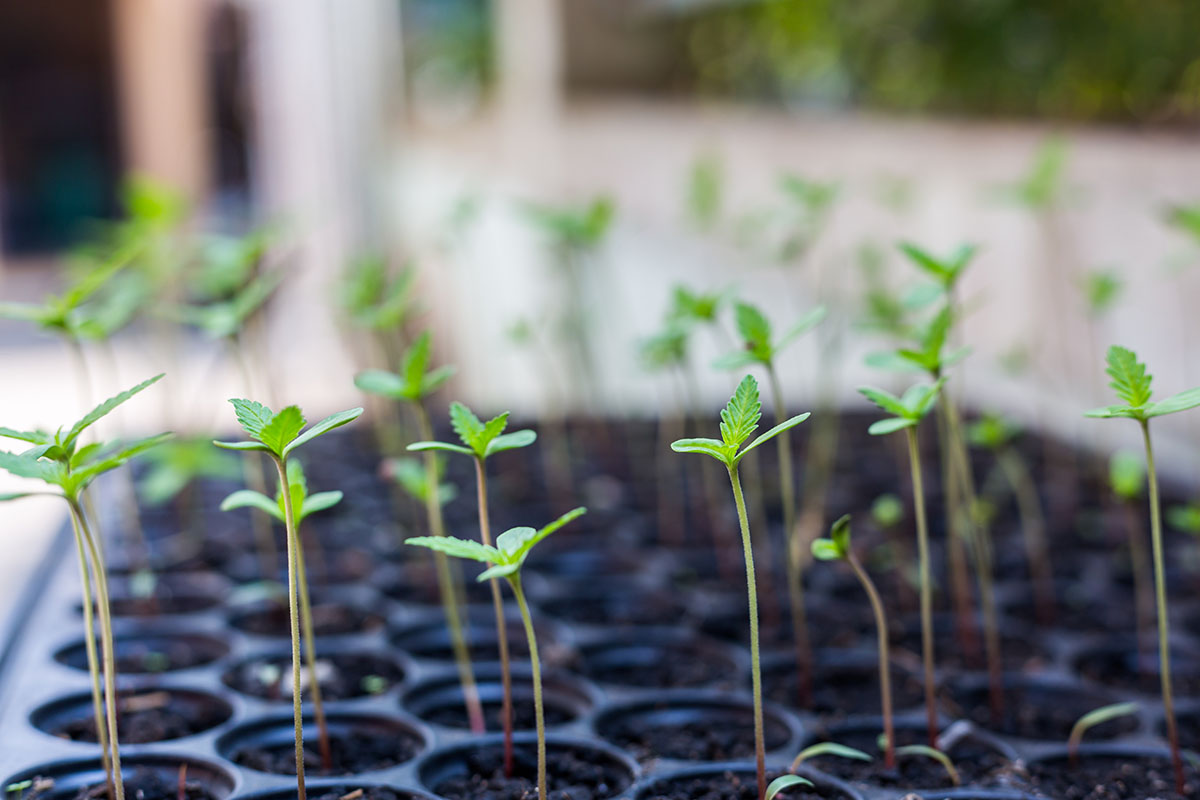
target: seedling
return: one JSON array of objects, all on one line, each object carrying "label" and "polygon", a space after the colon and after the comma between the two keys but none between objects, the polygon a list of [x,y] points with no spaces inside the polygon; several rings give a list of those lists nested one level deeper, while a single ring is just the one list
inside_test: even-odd
[{"label": "seedling", "polygon": [[868,431],[871,435],[884,435],[904,430],[907,439],[917,530],[924,685],[928,736],[931,745],[936,744],[937,732],[937,717],[934,690],[934,650],[932,610],[932,583],[929,561],[928,532],[917,428],[935,404],[945,379],[941,378],[932,385],[915,385],[899,398],[883,390],[861,387],[859,392],[881,409],[895,416],[873,422]]},{"label": "seedling", "polygon": [[[788,591],[799,675],[800,703],[806,707],[811,697],[811,649],[808,635],[802,576],[805,557],[796,530],[796,510],[790,437],[785,427],[776,438],[779,467],[779,476],[784,528],[788,552],[786,560]],[[742,348],[721,358],[713,366],[722,369],[741,369],[751,365],[765,367],[770,383],[776,423],[786,420],[786,407],[776,369],[777,358],[783,350],[823,320],[826,314],[825,306],[819,306],[806,314],[777,339],[773,335],[770,323],[758,308],[746,303],[736,303],[735,310],[737,328],[742,340]]]},{"label": "seedling", "polygon": [[1013,443],[1019,433],[1019,428],[1012,422],[996,415],[986,415],[968,429],[968,437],[972,444],[985,448],[994,454],[998,468],[1009,485],[1016,500],[1027,560],[1034,591],[1036,615],[1043,624],[1049,624],[1054,619],[1056,602],[1054,594],[1053,572],[1049,548],[1045,534],[1045,517],[1034,479]]},{"label": "seedling", "polygon": [[[298,406],[288,406],[276,413],[261,403],[244,399],[231,399],[238,422],[251,440],[232,442],[215,441],[218,447],[233,450],[265,453],[275,465],[280,485],[286,536],[288,567],[288,595],[292,660],[293,708],[298,800],[306,800],[301,693],[301,623],[304,628],[304,639],[309,673],[313,676],[312,689],[314,712],[320,735],[322,761],[327,770],[331,762],[327,730],[316,671],[315,646],[307,583],[297,525],[303,509],[296,507],[296,499],[304,499],[304,486],[294,486],[290,476],[297,475],[288,458],[301,446],[358,418],[362,413],[362,408],[354,408],[331,415],[306,429],[306,420]],[[267,497],[265,505],[247,495],[240,498],[261,508],[274,507]],[[337,501],[329,494],[318,504],[327,507]],[[308,499],[312,510],[315,497]]]},{"label": "seedling", "polygon": [[[89,522],[84,499],[88,489],[97,478],[120,467],[166,440],[171,434],[161,434],[133,441],[81,444],[81,437],[89,428],[116,408],[162,378],[158,375],[105,401],[68,428],[59,428],[54,434],[0,428],[0,436],[27,442],[31,448],[19,454],[0,451],[0,468],[18,477],[38,480],[58,491],[31,491],[0,495],[0,501],[40,495],[58,496],[66,501],[70,513],[77,549],[81,581],[86,653],[91,681],[93,711],[110,800],[124,800],[117,726],[116,668],[108,581],[101,542]],[[102,665],[98,663],[93,608],[100,619]],[[91,592],[94,577],[97,596]]]},{"label": "seedling", "polygon": [[1096,726],[1111,720],[1134,715],[1138,712],[1138,704],[1131,702],[1123,702],[1108,705],[1092,710],[1079,718],[1073,726],[1069,736],[1067,744],[1069,762],[1075,767],[1078,762],[1078,750],[1087,731]]},{"label": "seedling", "polygon": [[[432,440],[434,435],[432,421],[424,402],[455,374],[455,367],[448,365],[430,369],[432,342],[431,334],[427,331],[421,333],[400,358],[398,374],[380,370],[368,370],[355,375],[355,385],[362,390],[407,404],[417,417],[418,434],[422,440]],[[461,577],[450,566],[444,553],[435,550],[433,555],[443,613],[448,627],[470,727],[476,734],[484,731],[484,719],[464,634],[459,603]],[[440,499],[441,491],[431,492],[428,487],[440,486],[440,461],[436,453],[427,451],[424,455],[424,476],[419,498],[424,504],[429,532],[436,537],[446,535]],[[410,493],[415,495],[416,484],[411,475],[411,467],[401,467],[395,476]]]},{"label": "seedling", "polygon": [[829,756],[867,762],[871,761],[872,757],[863,751],[838,743],[826,741],[811,745],[802,750],[795,758],[791,765],[791,771],[797,769],[804,761],[821,756]]},{"label": "seedling", "polygon": [[341,303],[352,326],[371,334],[386,364],[396,363],[399,358],[399,332],[407,320],[417,312],[417,304],[415,298],[415,270],[407,264],[394,271],[382,257],[368,255],[358,258],[349,265],[342,279],[341,288]]},{"label": "seedling", "polygon": [[[463,444],[459,445],[428,440],[409,444],[408,449],[414,451],[444,451],[473,457],[475,465],[480,536],[483,547],[492,547],[488,506],[485,463],[487,458],[498,453],[531,445],[537,438],[535,431],[527,430],[504,433],[509,415],[506,411],[484,423],[465,405],[455,402],[450,405],[451,424]],[[499,582],[493,580],[490,584],[493,602],[501,667],[505,771],[506,776],[511,776],[513,759],[511,677],[506,624]]]},{"label": "seedling", "polygon": [[[919,757],[932,759],[943,767],[954,786],[961,786],[961,778],[953,762],[945,752],[932,745],[913,744],[894,748],[897,758],[904,758]],[[888,746],[881,738],[879,743],[882,748]]]},{"label": "seedling", "polygon": [[890,770],[895,764],[894,731],[893,711],[889,662],[888,626],[884,607],[874,583],[851,547],[850,515],[844,515],[832,525],[829,538],[815,540],[812,545],[812,552],[817,559],[827,561],[844,561],[849,565],[867,593],[873,612],[877,629],[879,670],[882,714],[887,745],[885,749],[885,764]]},{"label": "seedling", "polygon": [[788,204],[784,210],[786,231],[778,252],[780,262],[790,262],[802,257],[810,250],[825,226],[837,195],[838,187],[834,184],[817,182],[792,174],[785,174],[779,178],[779,188]]},{"label": "seedling", "polygon": [[[487,564],[489,568],[477,577],[478,582],[493,581],[502,578],[507,581],[518,604],[528,643],[535,708],[535,719],[537,742],[537,783],[539,800],[546,800],[547,792],[546,753],[544,711],[540,661],[535,629],[523,590],[520,571],[533,546],[586,512],[582,507],[572,510],[538,531],[529,527],[512,528],[499,535],[494,546],[447,536],[409,538],[406,543],[430,548],[446,554]],[[512,757],[506,751],[506,761]]]},{"label": "seedling", "polygon": [[769,784],[763,797],[763,800],[772,800],[779,795],[788,789],[798,787],[813,787],[812,782],[805,778],[794,774],[789,773],[780,776],[775,779]]},{"label": "seedling", "polygon": [[760,445],[806,420],[810,415],[805,413],[783,421],[746,444],[756,429],[761,418],[761,405],[757,381],[748,374],[740,383],[721,415],[720,440],[708,438],[680,439],[671,445],[676,452],[705,454],[723,464],[727,469],[737,511],[744,555],[748,601],[754,714],[757,783],[759,796],[764,797],[767,789],[765,777],[765,747],[758,624],[758,603],[752,542],[738,467],[742,459]]},{"label": "seedling", "polygon": [[1172,697],[1168,616],[1159,491],[1148,421],[1153,418],[1190,409],[1200,405],[1200,387],[1190,389],[1160,401],[1152,402],[1151,375],[1147,374],[1145,364],[1138,361],[1136,355],[1128,349],[1114,345],[1108,350],[1106,371],[1112,380],[1110,385],[1122,403],[1085,412],[1085,416],[1099,418],[1125,417],[1136,420],[1141,428],[1145,451],[1150,510],[1151,532],[1158,628],[1161,689],[1168,740],[1171,749],[1177,794],[1184,794],[1184,774]]},{"label": "seedling", "polygon": [[1118,451],[1111,456],[1109,463],[1109,484],[1120,505],[1125,518],[1130,557],[1130,571],[1132,576],[1135,606],[1135,626],[1139,668],[1145,667],[1148,659],[1142,652],[1147,633],[1152,622],[1154,601],[1151,571],[1151,559],[1143,540],[1144,530],[1134,507],[1144,497],[1146,485],[1146,471],[1143,457],[1127,451]]}]

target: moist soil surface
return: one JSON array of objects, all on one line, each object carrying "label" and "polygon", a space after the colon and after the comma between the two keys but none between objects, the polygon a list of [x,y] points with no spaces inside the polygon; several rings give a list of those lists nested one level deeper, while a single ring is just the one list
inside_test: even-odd
[{"label": "moist soil surface", "polygon": [[[229,718],[229,709],[213,703],[201,702],[184,702],[167,691],[150,691],[137,694],[121,694],[118,709],[118,728],[121,744],[143,744],[177,739],[210,730]],[[65,722],[50,730],[50,734],[75,741],[98,742],[95,719],[89,708],[79,717]]]},{"label": "moist soil surface", "polygon": [[[654,791],[646,795],[646,800],[759,800],[755,775],[730,772],[718,774],[670,779],[655,784]],[[844,798],[848,796],[842,792],[832,789],[797,786],[789,789],[783,794],[790,800],[804,800],[808,798]],[[770,772],[766,775],[768,782],[779,774]]]},{"label": "moist soil surface", "polygon": [[[169,777],[156,770],[134,768],[123,773],[123,780],[126,797],[138,800],[188,800],[216,800],[217,794],[199,782],[185,778],[182,794],[176,776]],[[33,778],[34,788],[25,793],[26,800],[56,800],[60,798],[76,800],[101,800],[108,795],[104,782],[79,788],[75,793],[55,792],[52,780],[47,780],[45,789],[37,789],[40,779]]]},{"label": "moist soil surface", "polygon": [[[998,718],[991,711],[988,688],[984,687],[954,693],[952,700],[943,704],[949,711],[969,719],[982,728],[1001,734],[1039,740],[1065,741],[1070,735],[1075,722],[1086,713],[1113,702],[1107,698],[1094,696],[1085,689],[1072,689],[1067,687],[1005,686],[1002,713]],[[1088,728],[1087,737],[1089,741],[1104,741],[1135,731],[1139,728],[1138,718],[1131,716],[1122,716]]]},{"label": "moist soil surface", "polygon": [[577,672],[597,682],[645,689],[694,688],[736,681],[737,668],[735,664],[720,657],[683,645],[664,644],[657,648],[650,658],[643,658],[649,654],[639,647],[638,658],[620,659],[603,650],[584,654],[580,657]]},{"label": "moist soil surface", "polygon": [[[1157,696],[1161,690],[1160,679],[1157,669],[1157,651],[1154,645],[1144,645],[1141,661],[1147,667],[1143,669],[1138,668],[1139,658],[1134,653],[1131,645],[1129,650],[1119,650],[1102,648],[1089,652],[1076,660],[1075,667],[1080,676],[1117,689],[1139,692],[1151,696]],[[1200,657],[1191,651],[1172,647],[1171,656],[1171,671],[1173,688],[1177,697],[1200,697]]]},{"label": "moist soil surface", "polygon": [[[1076,767],[1070,767],[1066,762],[1058,761],[1031,764],[1028,768],[1030,785],[1044,795],[1062,800],[1177,800],[1181,797],[1176,793],[1172,768],[1169,757],[1133,757],[1083,756]],[[1185,765],[1186,786],[1192,798],[1200,788],[1200,776]]]},{"label": "moist soil surface", "polygon": [[[314,736],[306,737],[304,744],[304,759],[306,775],[346,775],[382,769],[409,761],[420,752],[423,742],[410,734],[394,731],[352,731],[347,733],[330,735],[331,766],[327,770],[322,763],[318,738]],[[231,759],[239,765],[269,773],[294,775],[296,771],[294,743],[290,740],[276,744],[262,745],[245,745],[232,754]]]},{"label": "moist soil surface", "polygon": [[[766,698],[779,704],[807,710],[826,718],[838,718],[851,715],[875,715],[881,712],[881,700],[878,669],[865,667],[839,668],[819,665],[811,683],[811,700],[806,704],[802,704],[799,690],[797,670],[793,664],[776,664],[763,672],[763,691]],[[921,706],[924,701],[923,687],[919,678],[904,671],[893,668],[891,678],[893,708],[900,710]]]},{"label": "moist soil surface", "polygon": [[[433,787],[434,793],[449,800],[526,800],[537,796],[536,777],[538,772],[534,748],[518,746],[515,750],[512,777],[504,777],[503,750],[499,747],[490,747],[470,752],[465,757],[466,773],[444,778]],[[570,748],[551,748],[547,753],[548,799],[553,800],[598,800],[620,794],[629,784],[629,775],[607,756],[593,756],[589,751]]]},{"label": "moist soil surface", "polygon": [[[731,761],[754,757],[754,733],[752,710],[746,709],[744,715],[722,710],[718,716],[691,722],[672,724],[637,718],[616,720],[599,732],[610,743],[627,751],[641,762],[664,758],[692,761]],[[769,750],[783,746],[788,740],[790,731],[776,721],[766,719],[765,730],[766,745]]]},{"label": "moist soil surface", "polygon": [[[117,638],[115,642],[116,670],[119,675],[144,674],[156,674],[207,665],[224,657],[228,652],[228,647],[215,640],[204,638],[178,637]],[[86,649],[81,644],[62,653],[58,660],[74,669],[88,671]],[[99,655],[99,642],[96,649]]]},{"label": "moist soil surface", "polygon": [[[323,701],[334,701],[384,693],[404,679],[404,672],[396,663],[385,657],[368,653],[339,653],[330,655],[318,655],[317,667]],[[227,686],[244,694],[275,701],[291,701],[291,659],[287,654],[246,660],[225,673],[221,678]],[[306,684],[301,696],[307,699],[310,694]]]},{"label": "moist soil surface", "polygon": [[[419,796],[404,790],[378,785],[356,787],[347,785],[327,786],[316,787],[308,785],[306,795],[309,800],[425,800]],[[281,800],[290,795],[280,795]],[[297,797],[293,793],[290,797]]]},{"label": "moist soil surface", "polygon": [[[464,703],[460,699],[456,702],[439,705],[418,715],[424,722],[464,730],[470,728]],[[514,730],[531,731],[536,728],[535,712],[531,692],[523,694],[514,687],[512,715]],[[557,702],[553,698],[545,697],[544,718],[546,726],[559,726],[573,721],[579,716],[574,710]],[[490,731],[502,730],[502,704],[499,700],[493,701],[484,700],[481,704],[485,721],[485,728]]]},{"label": "moist soil surface", "polygon": [[[313,603],[312,608],[313,631],[316,637],[343,635],[363,632],[377,627],[382,624],[382,619],[366,610],[337,603]],[[290,619],[287,604],[279,603],[235,616],[232,624],[240,630],[257,635],[282,638],[290,636]]]}]

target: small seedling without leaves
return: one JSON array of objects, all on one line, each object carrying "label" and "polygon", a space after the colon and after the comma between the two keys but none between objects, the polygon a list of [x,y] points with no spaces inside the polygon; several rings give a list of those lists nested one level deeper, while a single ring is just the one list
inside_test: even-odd
[{"label": "small seedling without leaves", "polygon": [[869,429],[870,435],[884,435],[902,430],[906,433],[917,528],[921,620],[925,699],[928,735],[931,747],[937,742],[937,716],[935,700],[932,603],[932,581],[930,571],[927,521],[917,431],[918,426],[935,404],[945,378],[931,385],[915,385],[899,397],[882,390],[862,386],[859,391],[881,409],[894,416],[872,423]]},{"label": "small seedling without leaves", "polygon": [[[490,567],[476,578],[481,582],[505,579],[512,590],[522,618],[528,644],[535,708],[535,719],[537,742],[537,787],[539,800],[547,800],[547,781],[544,709],[539,654],[534,625],[523,590],[520,571],[533,546],[586,512],[582,506],[571,511],[539,530],[528,527],[521,527],[510,529],[499,535],[494,546],[447,536],[409,538],[406,543],[430,548],[449,555],[485,563]],[[506,760],[512,757],[506,753]]]},{"label": "small seedling without leaves", "polygon": [[[110,800],[124,800],[117,726],[116,668],[108,583],[102,545],[85,512],[84,494],[98,477],[117,468],[166,440],[171,434],[162,434],[128,442],[81,444],[81,437],[89,428],[116,408],[163,377],[158,375],[102,403],[74,424],[53,434],[0,428],[0,436],[26,442],[33,447],[19,454],[0,451],[0,468],[16,476],[41,481],[54,490],[22,492],[0,495],[0,501],[40,495],[60,496],[67,502],[75,536],[82,588],[82,607],[85,629],[85,646],[91,682],[93,711]],[[98,664],[93,607],[100,618],[100,636],[103,665]],[[93,577],[97,596],[91,596]]]},{"label": "small seedling without leaves", "polygon": [[1153,564],[1154,568],[1156,608],[1158,623],[1161,689],[1167,735],[1171,751],[1177,793],[1184,794],[1184,773],[1172,696],[1168,611],[1159,490],[1149,427],[1150,419],[1200,406],[1200,386],[1156,402],[1152,401],[1151,377],[1132,351],[1114,344],[1107,353],[1107,373],[1111,379],[1110,385],[1122,403],[1085,412],[1086,416],[1100,418],[1129,418],[1138,421],[1143,436],[1149,497]]},{"label": "small seedling without leaves", "polygon": [[[444,451],[473,457],[475,465],[480,535],[483,546],[492,547],[485,464],[488,457],[506,451],[531,445],[537,439],[535,431],[526,430],[504,433],[509,415],[507,411],[483,423],[471,410],[461,403],[455,402],[450,405],[451,424],[461,441],[461,445],[432,441],[421,441],[409,445],[408,449],[414,451]],[[513,761],[511,678],[507,636],[507,628],[499,583],[493,579],[491,586],[497,632],[502,684],[502,713],[504,733],[505,774],[511,777]],[[436,483],[436,474],[432,483]]]},{"label": "small seedling without leaves", "polygon": [[887,745],[885,749],[885,765],[891,770],[895,765],[894,730],[890,674],[887,617],[881,598],[872,580],[853,550],[851,544],[850,515],[844,515],[832,525],[829,538],[814,541],[811,548],[815,558],[826,561],[844,561],[849,565],[867,593],[875,619],[878,642],[878,656],[882,714]]},{"label": "small seedling without leaves", "polygon": [[723,464],[727,469],[734,497],[740,527],[745,565],[749,613],[750,645],[751,649],[757,784],[759,798],[764,797],[766,792],[765,767],[765,748],[758,624],[758,603],[752,540],[738,468],[744,456],[765,442],[805,421],[810,415],[805,413],[783,421],[746,444],[758,426],[762,414],[757,381],[748,374],[740,383],[721,415],[720,431],[722,439],[700,438],[680,439],[671,445],[676,452],[705,454]]},{"label": "small seedling without leaves", "polygon": [[[304,638],[310,674],[314,676],[312,683],[314,714],[320,733],[323,763],[328,767],[331,760],[316,671],[312,622],[307,583],[303,578],[303,558],[298,532],[298,510],[295,504],[294,487],[303,500],[304,490],[302,486],[293,487],[290,457],[301,446],[358,418],[364,410],[356,408],[333,414],[306,429],[306,420],[298,406],[288,406],[276,413],[259,402],[242,399],[231,399],[239,423],[251,441],[215,442],[218,447],[233,450],[265,453],[275,465],[278,475],[286,534],[288,565],[288,597],[292,653],[293,709],[298,800],[306,800],[301,693],[301,622],[304,627]],[[266,503],[263,507],[272,506],[268,498]],[[311,505],[316,496],[308,499]],[[334,499],[329,495],[324,502]]]}]

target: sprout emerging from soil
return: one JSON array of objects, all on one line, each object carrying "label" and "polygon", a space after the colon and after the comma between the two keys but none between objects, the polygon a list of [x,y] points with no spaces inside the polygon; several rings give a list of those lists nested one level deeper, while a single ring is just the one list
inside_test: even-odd
[{"label": "sprout emerging from soil", "polygon": [[[317,679],[314,637],[308,587],[297,526],[302,509],[297,509],[296,500],[304,497],[304,487],[293,485],[289,458],[299,447],[334,429],[346,425],[361,416],[363,408],[354,408],[331,415],[306,429],[306,420],[298,406],[288,406],[276,413],[261,403],[244,399],[231,399],[239,423],[252,441],[213,442],[224,449],[266,453],[275,464],[281,489],[281,500],[286,532],[288,567],[288,596],[292,658],[293,708],[298,800],[306,800],[301,693],[301,624],[303,624],[306,659],[312,680],[314,715],[319,730],[322,760],[327,769],[331,761],[327,727]],[[316,505],[326,507],[341,499],[339,494],[335,501],[330,492]],[[320,494],[308,499],[311,511],[313,502]],[[274,506],[265,498],[264,509]],[[242,500],[258,503],[245,494]]]},{"label": "sprout emerging from soil", "polygon": [[851,568],[867,593],[874,614],[877,631],[879,671],[882,715],[884,724],[884,733],[887,743],[885,750],[885,764],[890,769],[895,766],[894,727],[889,661],[888,628],[885,609],[874,583],[853,551],[851,544],[850,515],[844,515],[832,525],[829,538],[815,540],[812,545],[812,553],[818,560],[833,561],[845,561]]},{"label": "sprout emerging from soil", "polygon": [[[478,582],[491,581],[502,578],[507,581],[518,604],[528,643],[535,708],[535,718],[537,742],[537,783],[539,800],[547,800],[545,729],[541,671],[535,630],[523,590],[520,571],[533,546],[586,512],[585,508],[579,507],[563,515],[553,522],[539,530],[528,527],[512,528],[499,535],[494,546],[448,536],[438,537],[417,537],[406,540],[407,544],[426,547],[455,557],[468,559],[488,564],[489,568],[477,577]],[[512,747],[510,740],[505,747]],[[506,759],[512,757],[506,753]]]},{"label": "sprout emerging from soil", "polygon": [[[504,434],[510,412],[504,412],[484,423],[464,404],[453,402],[450,407],[451,424],[463,445],[433,441],[416,442],[407,446],[410,451],[425,451],[432,457],[434,451],[442,451],[471,456],[475,464],[480,532],[483,547],[492,547],[485,464],[487,458],[498,453],[531,445],[538,438],[534,431],[527,429]],[[491,587],[501,665],[505,774],[511,777],[513,766],[511,673],[507,637],[507,630],[499,582],[491,580]]]},{"label": "sprout emerging from soil", "polygon": [[906,432],[917,528],[920,593],[920,611],[922,631],[922,656],[924,671],[924,687],[928,735],[931,746],[937,742],[937,718],[934,679],[934,667],[932,605],[932,582],[929,563],[928,530],[917,431],[917,427],[937,402],[945,377],[930,385],[915,385],[899,398],[883,390],[861,387],[859,391],[881,409],[895,416],[874,422],[869,429],[870,435],[884,435],[902,430]]},{"label": "sprout emerging from soil", "polygon": [[1138,711],[1138,704],[1131,702],[1122,702],[1104,706],[1093,710],[1080,717],[1072,727],[1067,744],[1069,761],[1073,766],[1078,764],[1078,750],[1087,731],[1096,726],[1111,720],[1127,716],[1135,715]]},{"label": "sprout emerging from soil", "polygon": [[1085,416],[1097,418],[1129,418],[1138,421],[1143,436],[1149,497],[1152,547],[1158,629],[1161,689],[1168,740],[1171,750],[1177,793],[1184,794],[1184,773],[1172,696],[1168,614],[1159,489],[1149,428],[1151,418],[1184,411],[1200,405],[1200,387],[1190,389],[1157,402],[1152,402],[1151,377],[1146,371],[1146,366],[1128,349],[1115,345],[1110,347],[1107,356],[1107,373],[1111,379],[1110,386],[1122,403],[1085,412]]},{"label": "sprout emerging from soil", "polygon": [[780,422],[774,427],[745,444],[757,428],[762,413],[757,381],[748,374],[740,383],[721,415],[720,431],[722,439],[700,438],[680,439],[671,445],[676,452],[705,454],[725,465],[731,482],[742,538],[748,596],[757,779],[759,796],[764,798],[767,789],[765,777],[765,749],[758,625],[758,605],[752,542],[738,467],[743,457],[760,445],[803,422],[811,415],[805,413]]},{"label": "sprout emerging from soil", "polygon": [[[103,544],[96,535],[85,511],[87,490],[98,477],[123,465],[166,440],[171,434],[161,434],[133,441],[81,444],[81,437],[89,428],[119,406],[162,378],[161,374],[105,401],[72,425],[53,434],[0,428],[0,435],[29,443],[33,447],[19,454],[0,451],[0,468],[16,476],[43,481],[58,492],[22,492],[0,495],[0,501],[39,495],[60,496],[67,502],[76,541],[81,580],[86,652],[91,684],[93,711],[110,800],[124,800],[117,723],[116,665],[107,574],[103,554]],[[99,616],[102,665],[98,662],[93,608]],[[91,596],[93,577],[97,596]]]}]

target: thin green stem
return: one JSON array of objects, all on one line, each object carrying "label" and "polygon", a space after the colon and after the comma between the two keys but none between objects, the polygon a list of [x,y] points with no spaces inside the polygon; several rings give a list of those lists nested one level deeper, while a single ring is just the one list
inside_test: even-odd
[{"label": "thin green stem", "polygon": [[[776,436],[779,466],[780,490],[783,512],[786,554],[785,567],[797,671],[798,701],[801,708],[808,708],[811,698],[811,647],[808,628],[803,582],[803,566],[804,554],[796,527],[796,513],[793,480],[793,470],[790,441],[790,432],[785,430]],[[786,420],[786,409],[781,387],[773,365],[768,365],[767,369],[771,387],[776,425]]]},{"label": "thin green stem", "polygon": [[[277,554],[270,520],[264,515],[254,513],[251,517],[251,524],[259,560],[261,577],[266,581],[274,581],[277,568]],[[246,397],[254,397],[254,381],[241,337],[236,335],[229,339],[229,348],[239,371]],[[263,469],[256,460],[248,458],[242,461],[243,476],[249,488],[261,494],[269,496]]]},{"label": "thin green stem", "polygon": [[1009,445],[1004,445],[997,453],[998,464],[1010,483],[1017,503],[1027,560],[1034,591],[1036,617],[1042,624],[1051,624],[1055,616],[1057,604],[1054,591],[1052,563],[1045,535],[1045,519],[1035,485],[1027,467],[1017,452]]},{"label": "thin green stem", "polygon": [[[434,550],[433,554],[440,598],[445,618],[450,631],[451,643],[470,727],[473,733],[484,733],[485,721],[464,632],[456,590],[457,583],[446,553]],[[427,490],[425,498],[426,513],[431,535],[439,537],[446,535],[440,499],[438,495],[438,477],[437,454],[432,451],[426,451],[423,456]],[[421,439],[428,441],[434,438],[432,423],[423,403],[415,402]]]},{"label": "thin green stem", "polygon": [[541,671],[535,630],[523,591],[519,572],[509,578],[521,615],[527,639],[530,658],[532,687],[534,697],[537,746],[537,783],[539,800],[546,800],[547,792],[546,751],[544,713]]},{"label": "thin green stem", "polygon": [[315,637],[304,552],[304,548],[298,540],[295,550],[300,613],[304,653],[314,711],[314,719],[317,725],[319,749],[323,769],[328,773],[332,768],[332,753],[320,685],[315,648]]},{"label": "thin green stem", "polygon": [[69,502],[71,520],[77,548],[81,582],[82,604],[85,632],[85,649],[90,677],[93,711],[97,734],[109,797],[115,797],[115,787],[108,743],[107,723],[103,708],[101,677],[96,645],[96,635],[94,617],[95,600],[92,593],[92,584],[82,529],[81,509],[74,503]]},{"label": "thin green stem", "polygon": [[301,669],[300,626],[298,604],[298,555],[299,543],[296,534],[294,512],[287,475],[285,459],[273,457],[283,492],[288,564],[288,595],[292,665],[294,738],[298,800],[307,800],[304,765],[302,700],[301,695]]},{"label": "thin green stem", "polygon": [[890,663],[887,618],[881,598],[872,580],[854,553],[849,553],[846,559],[867,593],[875,618],[877,633],[882,712],[886,745],[885,750],[885,765],[890,769],[895,766],[895,746],[893,708],[890,674]]},{"label": "thin green stem", "polygon": [[763,714],[758,616],[757,587],[755,576],[754,555],[745,501],[738,472],[737,463],[727,466],[735,501],[743,545],[749,613],[751,663],[757,788],[760,800],[765,796],[766,787],[765,772],[765,743]]},{"label": "thin green stem", "polygon": [[932,591],[929,559],[928,532],[923,484],[916,427],[905,428],[907,438],[917,530],[920,592],[920,610],[922,633],[922,653],[927,731],[930,747],[936,746],[938,729],[935,699],[933,615],[932,610]]},{"label": "thin green stem", "polygon": [[1168,742],[1170,747],[1177,794],[1183,795],[1185,787],[1182,761],[1172,693],[1169,638],[1169,625],[1159,491],[1148,420],[1140,420],[1146,453],[1154,569],[1160,667],[1161,689]]},{"label": "thin green stem", "polygon": [[[501,667],[502,693],[502,720],[504,740],[504,765],[506,777],[511,777],[513,766],[513,740],[511,672],[506,623],[500,586],[498,580],[493,578],[490,582],[495,618]],[[487,498],[486,477],[483,458],[475,457],[478,507],[481,541],[486,546],[492,546]]]},{"label": "thin green stem", "polygon": [[105,564],[82,508],[76,502],[72,510],[77,516],[92,562],[97,592],[97,606],[99,613],[101,633],[101,652],[104,682],[104,700],[115,793],[114,800],[124,800],[125,795],[121,767],[117,713],[117,696],[115,683],[116,671],[110,600]]},{"label": "thin green stem", "polygon": [[965,652],[967,660],[972,666],[978,665],[979,647],[971,601],[970,584],[964,542],[969,536],[969,530],[963,531],[963,523],[967,520],[960,511],[961,499],[959,473],[956,469],[948,412],[950,400],[944,387],[940,391],[937,409],[938,437],[941,477],[943,486],[946,533],[946,547],[949,566],[951,595],[954,609],[954,617],[960,645]]}]

